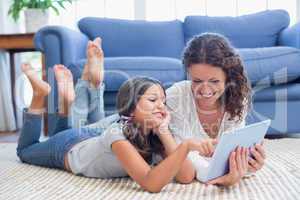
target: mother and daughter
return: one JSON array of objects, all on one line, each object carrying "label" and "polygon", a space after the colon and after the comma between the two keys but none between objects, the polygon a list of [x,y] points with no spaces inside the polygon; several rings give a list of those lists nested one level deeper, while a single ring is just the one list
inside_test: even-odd
[{"label": "mother and daughter", "polygon": [[[223,36],[216,34],[205,33],[194,37],[188,44],[184,51],[183,62],[187,70],[190,80],[177,83],[166,91],[160,82],[152,78],[144,77],[138,77],[127,80],[119,89],[116,100],[117,114],[104,118],[103,94],[105,86],[103,82],[104,74],[104,54],[101,47],[101,41],[99,37],[93,41],[89,41],[87,48],[87,60],[83,72],[74,89],[72,75],[70,71],[62,65],[53,66],[57,83],[59,100],[56,134],[43,142],[39,142],[45,97],[49,94],[51,88],[49,84],[39,79],[29,64],[22,65],[22,70],[29,79],[33,89],[33,98],[30,106],[23,113],[24,121],[17,147],[17,154],[22,162],[35,165],[65,170],[78,175],[99,178],[108,178],[129,176],[144,189],[150,192],[159,192],[163,187],[174,179],[180,183],[191,183],[200,171],[195,168],[198,156],[208,157],[212,155],[219,136],[225,131],[243,126],[250,102],[250,89],[248,80],[245,74],[241,59]],[[230,156],[230,173],[206,183],[228,186],[239,182],[246,173],[258,171],[263,165],[265,157],[263,146],[259,144],[250,150],[254,158],[248,158],[249,150],[246,148],[237,148]]]}]

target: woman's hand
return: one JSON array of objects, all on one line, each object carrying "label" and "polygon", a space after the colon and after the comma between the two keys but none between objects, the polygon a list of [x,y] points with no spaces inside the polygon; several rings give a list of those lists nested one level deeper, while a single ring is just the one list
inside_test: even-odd
[{"label": "woman's hand", "polygon": [[208,184],[216,185],[229,186],[233,185],[239,182],[243,176],[247,173],[248,169],[248,155],[249,149],[245,148],[238,147],[237,150],[233,151],[230,155],[229,162],[229,173],[225,175],[218,178],[212,180],[207,183]]},{"label": "woman's hand", "polygon": [[213,155],[215,148],[216,143],[217,145],[217,139],[206,139],[200,140],[190,139],[188,140],[189,148],[192,151],[198,151],[200,155],[207,157],[211,157]]},{"label": "woman's hand", "polygon": [[263,167],[266,156],[265,151],[263,147],[263,143],[259,144],[257,144],[249,150],[252,155],[249,159],[248,171],[253,173],[259,170]]}]

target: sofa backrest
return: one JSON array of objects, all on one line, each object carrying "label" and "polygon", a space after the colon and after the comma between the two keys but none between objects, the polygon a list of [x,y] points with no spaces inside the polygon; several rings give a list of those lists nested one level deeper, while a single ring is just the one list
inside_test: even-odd
[{"label": "sofa backrest", "polygon": [[282,30],[288,26],[290,21],[289,14],[284,10],[267,10],[252,14],[235,17],[220,17],[198,16],[187,16],[184,21],[184,27],[185,43],[193,36],[201,33],[208,32],[214,32],[222,34],[226,36],[236,48],[245,48],[268,47],[275,46],[277,42],[279,34]]},{"label": "sofa backrest", "polygon": [[161,22],[152,22],[141,20],[127,20],[103,18],[88,17],[82,19],[78,22],[78,26],[81,32],[87,35],[91,40],[99,36],[103,39],[102,43],[105,54],[106,57],[131,56],[156,56],[163,57],[180,58],[182,50],[184,46],[184,39],[182,26],[182,22],[178,20]]}]

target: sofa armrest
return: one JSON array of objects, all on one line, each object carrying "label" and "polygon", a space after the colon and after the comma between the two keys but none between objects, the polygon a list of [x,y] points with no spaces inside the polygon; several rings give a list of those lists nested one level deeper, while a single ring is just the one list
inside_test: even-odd
[{"label": "sofa armrest", "polygon": [[34,41],[36,49],[42,52],[45,56],[46,68],[51,67],[56,64],[63,64],[67,66],[71,63],[86,57],[86,46],[88,41],[88,37],[80,32],[67,28],[60,26],[46,26],[38,31],[35,35]]},{"label": "sofa armrest", "polygon": [[[35,35],[34,42],[36,50],[40,51],[44,54],[45,58],[45,63],[47,80],[51,87],[51,92],[48,96],[47,113],[56,113],[57,109],[58,101],[57,89],[53,71],[52,68],[55,64],[62,64],[68,67],[70,66],[70,64],[75,62],[86,57],[86,48],[88,41],[88,37],[80,32],[67,28],[60,26],[46,26],[38,31]],[[54,130],[51,130],[51,127],[56,127],[55,117],[48,116],[48,128],[50,128],[48,131],[49,135],[53,134]]]},{"label": "sofa armrest", "polygon": [[282,30],[279,36],[278,45],[283,46],[288,46],[298,48],[300,49],[300,23],[298,23],[290,27],[285,28],[283,31]]}]

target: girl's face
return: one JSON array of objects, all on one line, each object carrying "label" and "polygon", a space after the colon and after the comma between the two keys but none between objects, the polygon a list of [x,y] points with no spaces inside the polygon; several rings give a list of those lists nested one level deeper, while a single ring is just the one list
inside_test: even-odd
[{"label": "girl's face", "polygon": [[166,115],[166,108],[165,104],[166,100],[164,91],[161,87],[160,85],[155,84],[147,89],[145,93],[141,96],[132,115],[134,121],[142,126],[143,129],[147,132],[152,129],[160,125],[165,117]]},{"label": "girl's face", "polygon": [[195,97],[199,106],[206,108],[213,108],[217,105],[218,101],[218,100],[223,94],[225,90],[226,76],[226,75],[222,69],[208,64],[192,64],[188,69],[189,75],[192,82],[192,90]]}]

